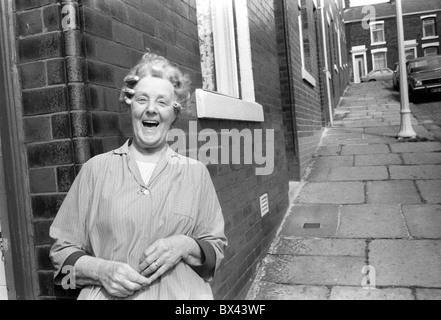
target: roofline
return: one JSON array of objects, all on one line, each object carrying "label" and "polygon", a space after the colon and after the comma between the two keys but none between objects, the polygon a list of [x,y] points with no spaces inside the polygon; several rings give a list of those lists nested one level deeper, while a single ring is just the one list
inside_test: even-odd
[{"label": "roofline", "polygon": [[[404,16],[419,15],[434,12],[441,12],[441,9],[434,9],[432,10],[423,11],[408,13],[402,15]],[[397,16],[395,15],[390,15],[388,16],[380,16],[376,17],[376,20],[383,19],[391,18],[395,18]],[[352,23],[361,22],[365,19],[357,19],[359,20],[354,20],[346,21],[343,23],[347,24]]]}]

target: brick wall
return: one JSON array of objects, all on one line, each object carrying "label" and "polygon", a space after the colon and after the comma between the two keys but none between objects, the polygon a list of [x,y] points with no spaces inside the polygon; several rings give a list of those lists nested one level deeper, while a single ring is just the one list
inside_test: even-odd
[{"label": "brick wall", "polygon": [[[242,181],[238,179],[237,184],[242,195],[234,200],[241,204],[241,198],[245,199],[241,220],[238,226],[231,230],[231,238],[238,251],[234,255],[234,249],[227,251],[227,258],[224,265],[229,269],[225,271],[225,275],[231,272],[236,276],[227,281],[227,298],[231,298],[243,296],[243,289],[249,282],[256,268],[257,263],[263,258],[285,213],[288,206],[288,197],[287,161],[285,154],[285,141],[283,129],[282,112],[280,105],[280,93],[275,22],[274,8],[272,1],[260,0],[248,0],[252,63],[253,67],[256,97],[256,102],[263,105],[265,116],[265,123],[261,125],[248,125],[252,128],[275,129],[275,161],[274,174],[267,176],[253,176]],[[260,211],[259,198],[263,193],[268,193],[270,210],[262,220]],[[239,210],[237,218],[241,218],[241,210]]]},{"label": "brick wall", "polygon": [[42,298],[53,296],[68,296],[68,293],[55,289],[53,285],[47,285],[52,276],[52,267],[47,256],[51,241],[48,236],[48,229],[60,205],[66,190],[69,186],[74,175],[74,149],[71,132],[71,124],[69,100],[69,91],[66,84],[63,45],[63,35],[60,28],[60,8],[57,0],[36,0],[32,1],[16,0],[15,7],[17,50],[17,64],[21,87],[23,124],[29,170],[30,188],[32,212],[31,222],[33,226],[34,247],[29,249],[35,252],[37,278],[39,286],[38,295]]},{"label": "brick wall", "polygon": [[[317,84],[314,86],[302,77],[301,50],[305,43],[300,44],[298,18],[299,12],[298,3],[294,1],[275,0],[278,41],[279,64],[284,127],[289,174],[290,179],[299,180],[305,171],[320,141],[322,130],[330,121],[328,91],[324,70],[327,62],[329,71],[331,75],[330,86],[331,103],[333,108],[337,106],[344,91],[348,84],[348,69],[342,65],[347,63],[344,27],[340,17],[341,12],[334,2],[327,2],[323,9],[314,9],[312,1],[303,1],[302,5],[306,6],[308,12],[302,16],[302,22],[305,27],[304,20],[308,20],[308,27],[304,37],[308,41],[305,52],[305,67],[315,80]],[[342,63],[340,67],[338,47],[338,37],[335,30],[334,25],[340,26],[342,33],[341,40],[342,56]],[[324,10],[333,17],[329,26],[326,17],[322,21],[321,10]],[[325,56],[323,44],[323,22],[326,36],[327,55]],[[336,71],[334,68],[334,64],[338,65]]]},{"label": "brick wall", "polygon": [[283,115],[283,120],[286,148],[286,153],[288,168],[288,176],[290,180],[296,181],[300,180],[300,169],[299,165],[297,131],[295,116],[292,106],[295,102],[295,96],[293,82],[291,79],[292,75],[292,71],[290,68],[290,54],[289,47],[285,40],[288,36],[288,32],[286,29],[286,22],[288,18],[285,14],[283,1],[274,1],[274,3],[276,18],[277,42],[279,66],[279,77],[281,92],[281,103]]},{"label": "brick wall", "polygon": [[[120,146],[132,133],[126,107],[120,105],[117,98],[125,76],[147,48],[164,55],[192,77],[193,89],[202,87],[202,83],[195,4],[194,0],[145,1],[127,0],[84,0],[78,5],[74,3],[79,23],[71,30],[63,29],[60,0],[16,0],[18,66],[22,88],[23,120],[28,158],[32,202],[34,243],[40,299],[58,299],[75,297],[78,292],[66,292],[53,285],[51,262],[47,256],[52,242],[48,235],[50,225],[82,164],[93,156]],[[249,0],[251,46],[257,102],[264,106],[265,124],[242,122],[202,120],[198,122],[199,129],[210,128],[219,132],[223,129],[275,129],[275,172],[268,176],[255,176],[253,165],[208,165],[222,206],[226,223],[226,232],[230,245],[227,250],[225,260],[212,286],[217,299],[232,298],[243,295],[259,261],[265,253],[286,210],[288,189],[284,129],[282,123],[274,9],[271,1]],[[188,111],[182,114],[176,126],[188,131],[188,121],[197,119],[194,99]],[[259,197],[268,192],[270,211],[263,219],[260,214]]]},{"label": "brick wall", "polygon": [[[288,49],[288,66],[291,77],[292,85],[291,93],[287,91],[287,87],[283,86],[282,94],[286,102],[286,97],[293,94],[295,98],[290,102],[291,108],[295,107],[293,116],[295,123],[298,154],[296,154],[299,164],[297,177],[301,177],[313,155],[318,144],[321,135],[322,121],[322,112],[320,102],[320,94],[317,55],[317,42],[315,36],[315,24],[309,24],[310,68],[312,76],[316,79],[317,85],[314,87],[302,78],[302,66],[300,56],[301,45],[299,38],[299,25],[298,21],[299,9],[296,1],[286,1],[285,6],[286,13],[285,30],[279,28],[279,40],[282,40],[281,46],[283,46],[283,33],[288,34]],[[283,7],[280,0],[277,0],[277,7],[278,21],[282,20],[282,14]],[[305,2],[309,6],[308,13],[312,14],[312,2]],[[288,108],[288,104],[285,104],[285,111],[289,117]],[[282,74],[287,71],[283,70],[284,66],[281,64]],[[292,148],[289,144],[288,151]],[[292,152],[287,154],[292,156]]]}]

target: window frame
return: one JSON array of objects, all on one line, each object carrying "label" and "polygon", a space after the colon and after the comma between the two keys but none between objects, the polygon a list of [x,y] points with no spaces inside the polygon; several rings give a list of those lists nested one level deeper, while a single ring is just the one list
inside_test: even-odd
[{"label": "window frame", "polygon": [[414,58],[418,58],[418,52],[417,48],[418,44],[416,40],[415,39],[413,40],[406,40],[404,43],[405,48],[405,52],[409,50],[413,50],[414,52]]},{"label": "window frame", "polygon": [[[440,51],[439,53],[439,46],[426,46],[428,47],[424,47],[423,50],[424,57],[435,55],[439,55]],[[438,51],[434,54],[431,54],[427,55],[426,52],[427,49],[435,49]]]},{"label": "window frame", "polygon": [[[385,30],[384,21],[376,21],[374,22],[370,22],[370,30],[371,42],[371,46],[378,45],[382,45],[386,44],[385,34]],[[383,41],[374,42],[374,32],[373,27],[378,25],[382,25],[382,35]]]},{"label": "window frame", "polygon": [[[217,119],[239,121],[261,122],[265,121],[262,105],[255,102],[255,85],[254,81],[247,0],[228,0],[228,12],[226,18],[223,11],[218,17],[213,7],[219,5],[218,0],[196,0],[199,42],[201,54],[201,66],[203,85],[202,89],[196,89],[196,97],[197,117],[207,119]],[[230,72],[237,80],[234,85],[237,89],[236,94],[219,91],[219,83],[218,70],[222,70],[216,62],[219,58],[219,54],[225,53],[225,43],[229,44],[228,54],[221,58],[227,66],[236,70],[235,72]],[[226,33],[222,26],[229,23],[229,33],[223,38],[214,39],[214,33]],[[214,21],[219,17],[225,21]],[[217,26],[212,26],[217,23]]]},{"label": "window frame", "polygon": [[[422,22],[421,28],[422,26],[422,38],[423,40],[430,39],[434,39],[439,38],[439,35],[437,33],[436,14],[432,14],[434,15],[428,15],[420,17],[420,18]],[[432,27],[433,25],[433,35],[426,35],[425,23],[429,21],[431,21],[433,22]]]},{"label": "window frame", "polygon": [[[372,69],[371,71],[381,70],[385,68],[389,68],[388,67],[387,61],[388,63],[387,56],[387,48],[381,48],[379,49],[371,50],[372,60]],[[385,57],[385,63],[383,67],[376,69],[375,66],[375,55],[380,53],[383,53]]]}]

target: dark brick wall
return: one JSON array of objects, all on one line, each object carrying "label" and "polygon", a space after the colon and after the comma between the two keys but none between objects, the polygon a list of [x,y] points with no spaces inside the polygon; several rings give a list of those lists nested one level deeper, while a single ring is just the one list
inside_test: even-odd
[{"label": "dark brick wall", "polygon": [[[323,70],[325,66],[325,59],[328,59],[328,69],[331,75],[330,88],[333,109],[337,106],[344,91],[348,84],[348,71],[343,65],[347,61],[344,28],[341,18],[341,13],[334,2],[326,2],[325,12],[332,12],[333,20],[329,27],[325,16],[325,29],[327,45],[327,56],[324,55],[322,32],[321,10],[314,10],[312,1],[301,2],[307,7],[307,13],[302,19],[308,18],[308,30],[305,36],[308,40],[308,52],[305,66],[316,81],[315,87],[302,78],[302,69],[300,55],[303,44],[300,44],[298,19],[299,11],[297,1],[289,1],[275,0],[280,74],[281,91],[283,114],[283,118],[289,174],[289,179],[298,180],[303,175],[319,143],[323,128],[329,121],[329,105],[325,74]],[[341,31],[342,66],[340,66],[338,48],[338,37],[335,31],[334,25],[340,26]],[[334,68],[334,64],[338,65],[336,71]]]},{"label": "dark brick wall", "polygon": [[[395,69],[395,64],[398,60],[397,22],[395,17],[391,17],[387,18],[378,18],[377,21],[384,21],[386,45],[371,46],[370,29],[365,30],[362,26],[362,21],[346,23],[346,31],[348,40],[347,45],[348,54],[350,58],[351,69],[352,67],[352,56],[350,51],[353,46],[365,45],[368,50],[366,56],[367,56],[368,72],[370,72],[373,68],[371,49],[380,48],[387,48],[387,59],[388,67],[393,70]],[[411,15],[407,15],[403,17],[403,24],[405,40],[414,40],[418,43],[417,50],[417,57],[424,57],[424,52],[422,45],[426,43],[439,42],[439,38],[437,39],[423,40],[422,21],[420,17],[425,15],[437,13],[436,24],[437,35],[441,37],[441,10],[437,12]]]},{"label": "dark brick wall", "polygon": [[[227,194],[231,192],[227,202],[222,200],[227,226],[227,235],[231,241],[231,247],[227,249],[226,259],[218,281],[220,288],[215,287],[218,296],[222,296],[229,299],[236,297],[242,297],[256,268],[257,263],[263,258],[285,213],[288,206],[288,190],[287,167],[280,95],[279,74],[277,52],[275,18],[273,3],[265,0],[248,0],[252,63],[253,67],[256,97],[256,101],[263,105],[265,116],[265,123],[261,125],[242,123],[233,123],[231,128],[270,129],[275,129],[275,169],[273,174],[268,176],[254,176],[252,166],[245,166],[236,173],[236,183],[233,190],[224,189]],[[270,211],[262,220],[260,212],[259,197],[268,192]],[[229,176],[219,176],[219,180],[229,180]]]},{"label": "dark brick wall", "polygon": [[286,22],[289,17],[285,14],[283,1],[274,1],[276,19],[277,41],[279,68],[279,79],[281,91],[281,101],[286,148],[286,152],[288,171],[288,176],[290,180],[296,181],[300,180],[300,169],[299,165],[297,131],[294,109],[292,106],[295,102],[295,95],[293,82],[291,78],[292,76],[292,71],[290,68],[290,56],[291,52],[285,40],[288,35],[288,31],[286,27]]},{"label": "dark brick wall", "polygon": [[[33,232],[34,246],[28,249],[35,254],[36,276],[38,288],[38,296],[43,299],[54,295],[55,290],[52,279],[52,266],[47,254],[52,242],[48,235],[48,229],[64,197],[67,188],[70,184],[74,175],[75,158],[71,130],[71,119],[69,97],[70,91],[66,82],[66,73],[64,51],[64,40],[60,25],[61,21],[59,1],[55,0],[35,0],[31,1],[15,0],[15,21],[17,56],[17,67],[21,87],[23,126],[29,172],[30,191],[32,214],[31,222]],[[75,296],[75,294],[58,290],[57,295],[61,297]]]}]

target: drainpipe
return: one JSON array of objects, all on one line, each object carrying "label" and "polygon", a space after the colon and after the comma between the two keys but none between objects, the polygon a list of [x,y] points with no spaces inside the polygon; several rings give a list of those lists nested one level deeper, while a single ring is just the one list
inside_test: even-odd
[{"label": "drainpipe", "polygon": [[86,98],[85,81],[85,62],[82,41],[82,35],[80,21],[79,19],[81,10],[78,0],[62,0],[61,8],[62,20],[62,28],[64,39],[64,51],[66,74],[66,81],[68,89],[68,98],[70,118],[71,133],[73,144],[76,165],[84,164],[91,156],[89,134],[89,125]]},{"label": "drainpipe", "polygon": [[291,104],[291,108],[290,109],[293,128],[292,132],[294,145],[295,156],[298,157],[299,163],[300,164],[298,144],[297,135],[296,137],[297,128],[296,115],[294,111],[295,105],[295,99],[294,88],[292,82],[293,81],[291,77],[292,76],[291,65],[292,60],[291,57],[290,45],[289,26],[287,22],[287,7],[286,0],[282,0],[282,10],[283,26],[285,43],[285,47],[287,62],[287,76],[289,92],[289,100]]}]

